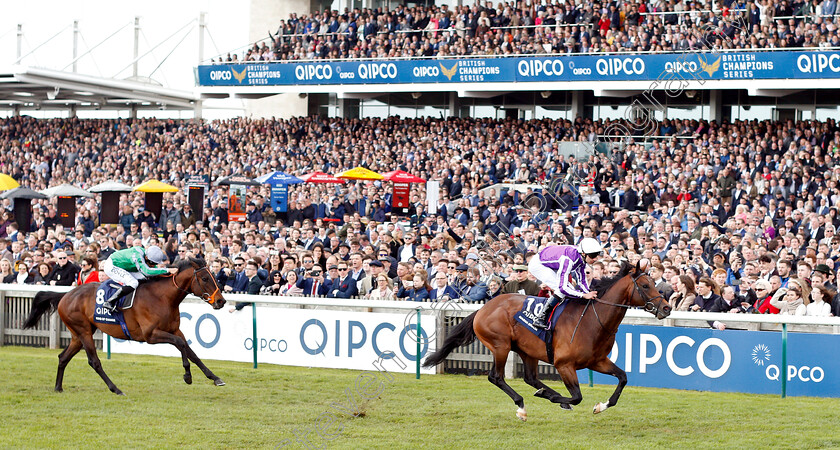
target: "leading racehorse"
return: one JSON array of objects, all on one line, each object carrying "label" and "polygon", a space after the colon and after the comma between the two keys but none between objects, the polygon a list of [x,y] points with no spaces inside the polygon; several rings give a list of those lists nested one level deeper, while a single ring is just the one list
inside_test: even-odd
[{"label": "leading racehorse", "polygon": [[[523,400],[504,380],[504,369],[510,350],[520,354],[525,366],[524,381],[537,389],[535,396],[545,398],[568,410],[582,401],[576,370],[587,368],[617,377],[620,382],[608,402],[596,404],[593,412],[597,414],[615,405],[627,381],[626,373],[612,362],[608,357],[614,343],[617,330],[629,307],[640,306],[660,319],[667,317],[671,309],[666,300],[656,289],[653,281],[639,264],[633,266],[625,263],[615,277],[596,281],[592,286],[599,296],[592,300],[570,300],[553,329],[553,360],[549,361],[548,353],[545,343],[519,323],[514,317],[522,308],[527,296],[516,294],[509,294],[496,297],[456,326],[445,340],[442,348],[428,357],[424,363],[425,368],[440,364],[453,349],[470,343],[477,337],[493,354],[494,364],[489,374],[489,381],[507,393],[518,407],[516,416],[524,421],[528,419]],[[550,363],[556,368],[571,396],[565,397],[537,380],[538,361]]]},{"label": "leading racehorse", "polygon": [[[225,302],[218,285],[203,259],[192,258],[177,263],[178,274],[153,279],[138,285],[133,308],[122,311],[132,340],[153,344],[162,343],[172,344],[180,351],[185,370],[184,379],[187,384],[192,383],[189,360],[195,363],[209,379],[213,380],[217,386],[224,386],[224,382],[210,371],[189,347],[183,334],[179,329],[180,319],[179,305],[189,293],[199,296],[216,309],[222,308]],[[97,328],[109,335],[121,339],[128,339],[119,324],[94,323],[95,294],[100,283],[90,283],[79,286],[67,293],[59,293],[43,291],[36,295],[31,312],[23,327],[32,329],[46,312],[56,309],[72,335],[71,343],[60,353],[55,388],[56,392],[61,392],[65,367],[82,348],[86,351],[89,364],[100,376],[111,391],[119,395],[124,395],[105,374],[96,351],[93,335]]]}]

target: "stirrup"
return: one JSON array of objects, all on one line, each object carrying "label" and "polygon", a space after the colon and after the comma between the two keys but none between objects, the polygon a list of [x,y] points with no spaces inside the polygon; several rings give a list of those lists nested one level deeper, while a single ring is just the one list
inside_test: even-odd
[{"label": "stirrup", "polygon": [[112,314],[117,311],[117,304],[119,300],[119,298],[115,299],[106,301],[103,306],[107,310]]},{"label": "stirrup", "polygon": [[117,310],[117,306],[122,296],[122,287],[115,292],[113,296],[105,301],[103,306],[112,314]]}]

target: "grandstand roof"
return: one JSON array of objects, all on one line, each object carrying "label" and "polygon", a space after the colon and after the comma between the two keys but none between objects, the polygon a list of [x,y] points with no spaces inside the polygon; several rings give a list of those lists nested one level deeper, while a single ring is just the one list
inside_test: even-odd
[{"label": "grandstand roof", "polygon": [[0,107],[9,106],[24,109],[69,109],[73,106],[77,109],[124,109],[133,106],[139,109],[154,109],[193,110],[199,97],[192,92],[165,88],[151,83],[129,80],[121,80],[35,67],[15,66],[0,71]]}]

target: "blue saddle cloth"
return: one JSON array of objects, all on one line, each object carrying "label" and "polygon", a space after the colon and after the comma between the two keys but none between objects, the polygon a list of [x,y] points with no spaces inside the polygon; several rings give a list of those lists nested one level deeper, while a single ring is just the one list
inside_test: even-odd
[{"label": "blue saddle cloth", "polygon": [[131,295],[120,298],[117,302],[117,307],[112,314],[104,305],[105,301],[111,297],[117,290],[121,289],[121,285],[113,280],[108,280],[100,284],[95,294],[96,304],[94,315],[94,322],[100,323],[119,324],[127,338],[131,341],[131,336],[128,330],[123,313],[120,309],[131,297]]},{"label": "blue saddle cloth", "polygon": [[[543,309],[548,298],[527,296],[524,302],[521,310],[515,314],[514,318],[526,328],[545,342],[549,342],[551,335],[548,330],[541,328],[534,327],[534,321],[538,314]],[[566,307],[568,301],[566,300],[556,305],[548,318],[549,330],[553,330],[560,315]]]}]

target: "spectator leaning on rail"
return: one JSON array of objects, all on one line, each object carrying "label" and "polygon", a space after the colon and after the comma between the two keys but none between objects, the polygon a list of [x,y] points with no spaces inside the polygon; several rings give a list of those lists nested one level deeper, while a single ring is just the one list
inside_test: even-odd
[{"label": "spectator leaning on rail", "polygon": [[592,238],[583,238],[578,246],[562,245],[549,245],[532,258],[528,266],[532,274],[550,288],[553,294],[546,303],[541,313],[535,321],[535,326],[547,328],[547,319],[552,308],[559,302],[567,297],[591,299],[596,297],[597,293],[589,290],[589,284],[585,274],[585,266],[595,262],[602,252],[602,248],[599,242]]},{"label": "spectator leaning on rail", "polygon": [[112,312],[115,310],[117,299],[132,292],[138,287],[138,280],[166,274],[177,274],[178,268],[154,268],[154,266],[161,264],[165,261],[165,256],[160,248],[156,246],[152,246],[145,250],[141,247],[133,247],[115,252],[102,265],[102,271],[110,278],[122,284],[122,288],[113,294],[110,298],[106,300],[104,306]]}]

